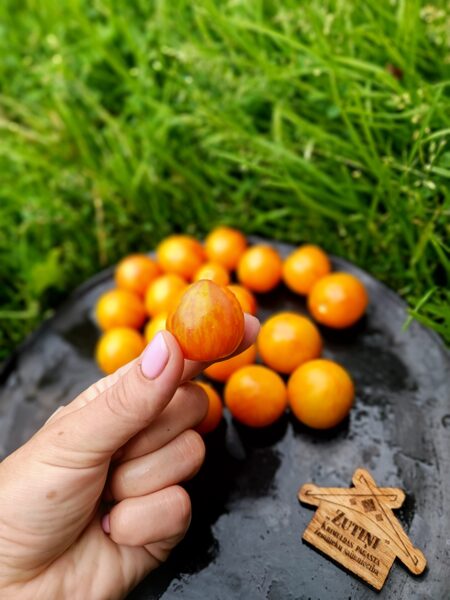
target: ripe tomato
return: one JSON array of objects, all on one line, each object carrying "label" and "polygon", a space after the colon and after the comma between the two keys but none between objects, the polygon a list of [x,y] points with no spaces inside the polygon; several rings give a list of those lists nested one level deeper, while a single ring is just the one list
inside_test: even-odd
[{"label": "ripe tomato", "polygon": [[256,358],[256,345],[252,345],[241,353],[229,359],[214,363],[209,367],[205,369],[204,373],[210,378],[217,381],[224,382],[236,371],[242,367],[254,363]]},{"label": "ripe tomato", "polygon": [[256,245],[247,250],[243,255],[238,263],[237,274],[239,281],[246,287],[255,292],[268,292],[277,286],[281,279],[282,271],[282,261],[279,255],[273,248],[263,245]]},{"label": "ripe tomato", "polygon": [[303,245],[289,255],[283,264],[283,279],[286,285],[293,291],[299,294],[307,295],[315,283],[322,277],[331,271],[331,265],[327,255],[319,247],[312,245]]},{"label": "ripe tomato", "polygon": [[320,323],[327,326],[338,329],[350,326],[357,322],[363,316],[368,304],[368,296],[365,288],[359,279],[348,273],[337,272],[325,276],[318,281],[313,287],[308,297],[308,308],[314,318]]},{"label": "ripe tomato", "polygon": [[103,294],[98,300],[95,311],[97,323],[102,330],[107,330],[118,327],[129,327],[137,329],[141,328],[146,318],[146,313],[144,305],[140,297],[129,290],[113,289]]},{"label": "ripe tomato", "polygon": [[149,315],[154,316],[162,312],[168,312],[177,304],[182,294],[187,287],[187,282],[181,277],[172,273],[167,273],[156,278],[148,287],[145,297],[145,307]]},{"label": "ripe tomato", "polygon": [[209,260],[220,264],[230,271],[235,269],[240,259],[247,247],[247,242],[245,236],[238,230],[223,226],[214,229],[207,237],[205,241],[205,249]]},{"label": "ripe tomato", "polygon": [[111,329],[102,335],[98,342],[95,353],[97,363],[101,370],[107,374],[113,373],[119,368],[139,356],[145,347],[145,342],[143,336],[134,329],[123,327]]},{"label": "ripe tomato", "polygon": [[217,428],[222,420],[223,412],[223,406],[220,397],[214,388],[210,385],[206,383],[198,381],[193,382],[202,388],[207,394],[209,404],[207,413],[205,417],[195,429],[199,433],[203,435],[211,432]]},{"label": "ripe tomato", "polygon": [[187,280],[191,279],[199,268],[205,261],[205,253],[203,247],[197,240],[190,236],[184,235],[172,235],[161,242],[156,249],[157,259],[160,266],[164,272],[177,274]]},{"label": "ripe tomato", "polygon": [[117,266],[115,273],[115,279],[117,287],[121,289],[125,289],[135,293],[143,297],[148,286],[160,273],[160,269],[154,260],[143,254],[134,254],[122,259]]},{"label": "ripe tomato", "polygon": [[257,303],[255,298],[251,291],[244,287],[240,285],[236,284],[232,284],[227,286],[230,291],[235,295],[237,299],[240,304],[243,311],[250,314],[255,315],[257,311]]},{"label": "ripe tomato", "polygon": [[202,280],[191,285],[182,296],[176,309],[170,313],[167,322],[167,329],[176,337],[186,359],[202,361],[214,361],[227,356],[236,350],[243,338],[244,332],[244,316],[241,308],[235,296],[225,287],[221,287],[209,280]]},{"label": "ripe tomato", "polygon": [[319,359],[303,364],[293,372],[288,382],[288,393],[290,408],[296,417],[307,426],[318,429],[325,429],[333,427],[340,423],[348,414],[353,403],[354,395],[354,388],[352,380],[345,369],[331,360]]},{"label": "ripe tomato", "polygon": [[309,319],[291,312],[284,312],[273,315],[262,326],[259,333],[257,342],[260,355],[264,362],[273,369],[282,373],[290,373],[301,364],[307,361],[320,356],[322,348],[322,341],[318,329]]},{"label": "ripe tomato", "polygon": [[157,333],[166,329],[166,324],[168,313],[164,312],[165,313],[160,313],[153,317],[146,325],[144,331],[144,336],[147,343],[151,341],[156,334]]},{"label": "ripe tomato", "polygon": [[207,279],[212,281],[218,285],[225,286],[229,284],[230,278],[228,272],[221,264],[212,262],[207,262],[202,265],[196,272],[193,278],[193,281],[198,281],[203,279]]},{"label": "ripe tomato", "polygon": [[285,384],[279,375],[266,367],[257,365],[250,365],[242,368],[232,374],[225,386],[225,403],[235,419],[244,424],[251,427],[264,427],[273,423],[284,414],[287,404],[287,392]]}]

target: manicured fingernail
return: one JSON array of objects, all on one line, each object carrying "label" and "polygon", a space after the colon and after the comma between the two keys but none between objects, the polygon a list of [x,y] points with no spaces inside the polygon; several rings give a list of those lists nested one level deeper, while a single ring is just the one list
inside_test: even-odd
[{"label": "manicured fingernail", "polygon": [[107,514],[103,516],[101,523],[102,528],[103,530],[106,534],[110,534],[110,515],[108,512]]},{"label": "manicured fingernail", "polygon": [[169,351],[163,335],[160,331],[156,335],[151,342],[146,348],[142,357],[141,369],[144,376],[149,379],[154,379],[159,376],[167,364],[169,357]]}]

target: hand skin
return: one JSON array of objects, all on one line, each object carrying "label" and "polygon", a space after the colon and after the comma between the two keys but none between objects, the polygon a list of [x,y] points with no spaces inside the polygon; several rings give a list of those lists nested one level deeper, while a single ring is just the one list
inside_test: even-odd
[{"label": "hand skin", "polygon": [[[191,507],[189,496],[179,483],[193,476],[202,464],[205,450],[202,439],[192,428],[201,421],[207,411],[207,399],[203,390],[187,381],[209,365],[184,360],[175,338],[169,332],[161,332],[139,358],[94,384],[69,404],[55,412],[41,429],[24,445],[0,463],[0,598],[18,600],[106,600],[121,598],[152,570],[166,560],[171,550],[184,536],[190,523]],[[259,326],[257,319],[246,315],[246,334],[237,354],[255,341]]]}]

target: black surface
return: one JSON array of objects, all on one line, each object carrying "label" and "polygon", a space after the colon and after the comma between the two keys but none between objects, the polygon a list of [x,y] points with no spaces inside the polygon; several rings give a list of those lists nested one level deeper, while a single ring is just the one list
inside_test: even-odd
[{"label": "black surface", "polygon": [[[193,521],[187,537],[164,566],[149,576],[130,596],[130,600],[158,598],[200,600],[256,599],[279,600],[305,599],[322,600],[380,598],[434,600],[450,598],[450,438],[449,355],[438,337],[415,323],[404,333],[401,329],[406,317],[405,306],[395,294],[365,273],[337,258],[334,267],[354,272],[366,283],[371,301],[367,316],[357,327],[345,332],[324,331],[325,355],[348,367],[356,383],[356,403],[348,421],[327,434],[311,431],[287,418],[265,431],[251,431],[228,420],[208,440],[207,460],[201,472],[188,486],[193,498]],[[404,507],[397,512],[416,546],[424,551],[429,565],[423,576],[415,577],[396,561],[384,589],[379,594],[301,541],[301,535],[314,512],[298,503],[296,493],[301,484],[312,481],[321,486],[349,486],[353,472],[359,465],[368,468],[380,486],[399,486],[408,493]],[[26,440],[60,404],[65,404],[101,375],[91,358],[97,335],[90,313],[98,295],[113,284],[110,270],[96,276],[76,292],[49,322],[43,325],[5,366],[0,377],[0,456],[4,456]],[[304,301],[282,288],[260,299],[262,320],[273,310],[290,309],[304,312]],[[292,248],[279,244],[283,256]]]}]

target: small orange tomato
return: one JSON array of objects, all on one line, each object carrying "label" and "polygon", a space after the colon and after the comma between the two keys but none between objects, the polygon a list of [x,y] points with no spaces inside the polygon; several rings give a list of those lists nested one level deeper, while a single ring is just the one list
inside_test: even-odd
[{"label": "small orange tomato", "polygon": [[192,360],[203,361],[214,361],[229,355],[236,350],[243,338],[244,332],[244,316],[241,308],[235,296],[225,287],[221,287],[209,280],[202,280],[191,285],[183,294],[176,309],[170,313],[167,322],[167,328],[177,339],[185,357]]},{"label": "small orange tomato", "polygon": [[205,261],[205,253],[203,247],[195,238],[185,235],[172,235],[161,242],[156,249],[157,259],[160,266],[164,272],[177,274],[187,280],[191,279],[199,268]]},{"label": "small orange tomato", "polygon": [[268,292],[277,286],[281,279],[282,271],[282,260],[276,251],[269,246],[263,245],[256,245],[247,250],[240,259],[237,270],[237,275],[240,282],[246,287],[255,292]]},{"label": "small orange tomato", "polygon": [[118,263],[115,273],[115,280],[118,288],[128,290],[137,294],[143,297],[148,286],[160,273],[160,269],[154,260],[143,254],[135,254],[126,257]]},{"label": "small orange tomato", "polygon": [[256,345],[252,345],[239,354],[230,358],[213,364],[209,367],[205,369],[204,373],[210,378],[217,381],[224,382],[236,371],[242,367],[254,363],[256,358]]},{"label": "small orange tomato", "polygon": [[148,287],[145,297],[145,307],[149,315],[154,316],[162,312],[168,312],[177,304],[183,291],[187,288],[187,284],[185,280],[176,274],[168,273],[157,277]]},{"label": "small orange tomato", "polygon": [[153,317],[146,325],[144,331],[144,336],[147,343],[151,341],[156,334],[157,333],[166,329],[166,324],[168,313],[164,312],[165,313],[160,313]]},{"label": "small orange tomato", "polygon": [[232,374],[225,386],[225,403],[234,418],[245,425],[252,427],[264,427],[273,423],[283,415],[287,406],[287,392],[285,384],[279,375],[266,367],[257,365],[250,365],[242,368]]},{"label": "small orange tomato", "polygon": [[368,302],[368,295],[364,286],[358,278],[348,273],[338,272],[324,276],[313,287],[308,297],[308,308],[315,320],[326,326],[339,329],[351,326],[361,318],[367,308]]},{"label": "small orange tomato", "polygon": [[328,256],[318,247],[314,245],[303,245],[289,255],[283,264],[283,279],[286,285],[293,291],[299,294],[307,295],[315,283],[322,277],[331,271],[331,265]]},{"label": "small orange tomato", "polygon": [[204,279],[210,280],[219,285],[224,286],[228,285],[230,278],[228,273],[226,269],[219,263],[207,262],[202,265],[196,272],[193,278],[193,281],[198,281]]},{"label": "small orange tomato", "polygon": [[291,410],[298,419],[307,426],[318,429],[326,429],[338,425],[348,414],[353,403],[354,395],[354,386],[351,378],[345,369],[331,360],[319,359],[303,364],[293,372],[288,382],[288,397]]},{"label": "small orange tomato", "polygon": [[118,327],[128,327],[137,329],[141,328],[146,318],[146,313],[144,305],[140,297],[136,294],[127,290],[113,289],[103,294],[99,299],[96,305],[95,312],[97,323],[102,330],[107,330]]},{"label": "small orange tomato", "polygon": [[231,284],[227,286],[230,291],[235,295],[237,299],[240,304],[243,311],[250,314],[255,315],[257,311],[257,303],[255,298],[252,292],[243,286],[236,284]]},{"label": "small orange tomato", "polygon": [[198,381],[193,382],[202,388],[206,392],[208,399],[208,411],[204,419],[194,428],[197,432],[203,435],[211,432],[217,428],[222,420],[223,412],[223,406],[219,395],[213,387],[206,383]]},{"label": "small orange tomato", "polygon": [[107,374],[113,373],[119,368],[139,356],[144,349],[145,343],[143,336],[135,330],[130,328],[121,327],[119,328],[111,329],[102,335],[98,342],[95,353],[97,363],[101,370]]},{"label": "small orange tomato", "polygon": [[308,319],[300,315],[289,312],[281,312],[270,317],[261,327],[257,341],[259,353],[266,364],[273,369],[282,373],[290,373],[302,363],[320,356],[322,348],[322,341],[317,327]]},{"label": "small orange tomato", "polygon": [[214,229],[207,237],[205,241],[205,249],[209,260],[220,264],[230,271],[236,268],[240,258],[247,248],[247,242],[245,236],[239,231],[229,227],[221,226]]}]

